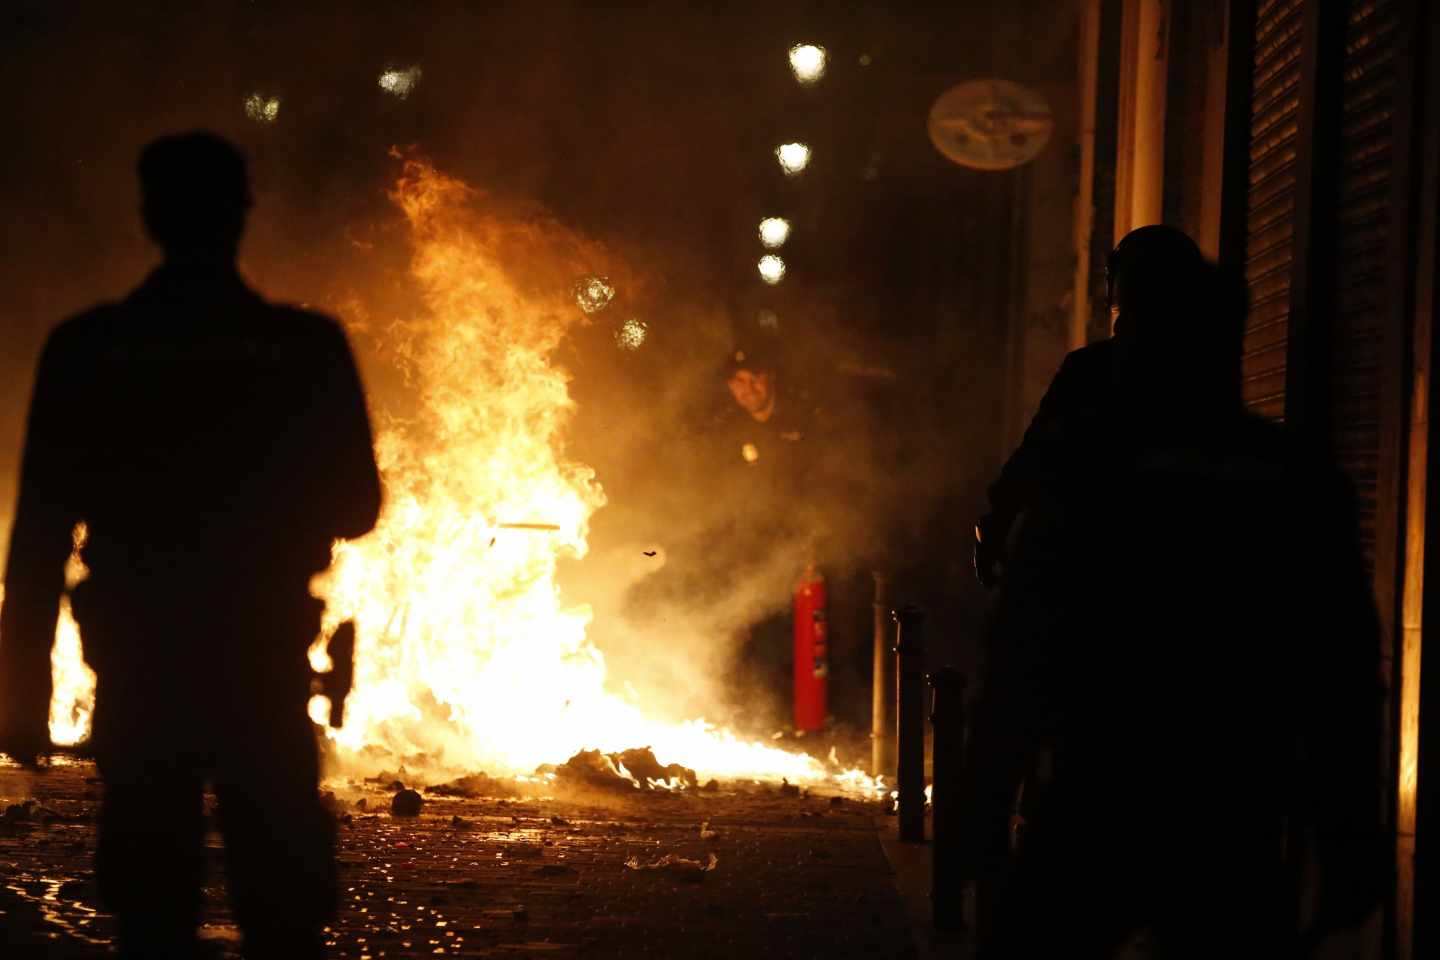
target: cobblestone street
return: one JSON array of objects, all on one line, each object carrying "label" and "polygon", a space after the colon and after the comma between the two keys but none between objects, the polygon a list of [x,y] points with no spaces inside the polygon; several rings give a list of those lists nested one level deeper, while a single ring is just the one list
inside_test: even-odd
[{"label": "cobblestone street", "polygon": [[[329,783],[337,795],[342,908],[326,939],[335,958],[446,956],[652,957],[912,957],[915,952],[892,872],[877,841],[877,825],[885,819],[880,804],[799,793],[773,786],[723,784],[719,790],[523,800],[427,797],[419,818],[392,817],[389,790],[375,784]],[[95,814],[102,791],[90,764],[72,763],[35,775],[0,767],[0,798],[9,810],[0,826],[0,950],[6,958],[104,956],[113,936],[113,922],[98,902],[91,878]],[[212,833],[203,936],[214,957],[239,957],[238,934],[224,905],[220,839]],[[668,855],[708,865],[638,871]]]}]

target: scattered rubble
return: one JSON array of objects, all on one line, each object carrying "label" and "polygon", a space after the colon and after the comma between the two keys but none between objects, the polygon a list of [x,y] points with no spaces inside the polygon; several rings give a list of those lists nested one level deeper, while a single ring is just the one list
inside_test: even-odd
[{"label": "scattered rubble", "polygon": [[462,777],[444,784],[426,788],[426,793],[433,796],[440,796],[473,799],[504,798],[514,798],[523,795],[514,782],[507,779],[494,778],[483,772]]},{"label": "scattered rubble", "polygon": [[609,754],[596,750],[581,751],[561,765],[543,765],[536,773],[553,774],[561,783],[574,787],[609,790],[697,788],[699,782],[695,771],[679,764],[661,765],[655,757],[650,746]]},{"label": "scattered rubble", "polygon": [[633,871],[658,871],[680,880],[699,881],[707,873],[715,870],[718,864],[718,857],[712,852],[705,863],[673,854],[667,854],[648,864],[643,864],[634,855],[625,862],[624,867]]},{"label": "scattered rubble", "polygon": [[712,840],[718,838],[719,832],[709,829],[709,821],[707,820],[700,825],[699,836],[701,840]]}]

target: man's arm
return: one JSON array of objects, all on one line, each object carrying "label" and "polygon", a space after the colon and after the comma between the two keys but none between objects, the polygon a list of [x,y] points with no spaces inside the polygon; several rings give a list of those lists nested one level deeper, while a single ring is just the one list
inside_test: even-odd
[{"label": "man's arm", "polygon": [[334,536],[344,539],[356,538],[370,531],[378,520],[382,495],[380,479],[374,456],[374,444],[364,391],[348,342],[342,329],[332,321],[326,321],[331,339],[329,346],[333,400],[335,405],[331,448],[335,458],[329,475],[337,480]]},{"label": "man's arm", "polygon": [[0,612],[0,751],[27,759],[48,748],[48,717],[52,688],[50,658],[61,595],[64,589],[64,564],[72,548],[71,533],[77,518],[73,502],[73,433],[78,425],[67,415],[70,394],[77,386],[66,373],[64,353],[53,334],[41,356],[29,414],[16,509],[5,572],[4,602]]},{"label": "man's arm", "polygon": [[996,580],[996,569],[1004,556],[1005,542],[1015,518],[1032,500],[1038,486],[1049,474],[1047,459],[1052,452],[1052,434],[1072,415],[1090,411],[1104,399],[1099,394],[1109,389],[1113,349],[1111,341],[1103,341],[1068,353],[1047,389],[1019,445],[1003,466],[998,477],[988,489],[991,510],[976,522],[975,566],[978,579],[988,587]]}]

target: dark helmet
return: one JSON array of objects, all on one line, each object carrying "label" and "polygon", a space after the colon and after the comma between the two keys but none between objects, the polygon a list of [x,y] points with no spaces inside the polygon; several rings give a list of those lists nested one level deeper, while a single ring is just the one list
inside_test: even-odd
[{"label": "dark helmet", "polygon": [[139,159],[138,172],[146,225],[154,239],[166,250],[231,247],[238,241],[251,200],[245,158],[235,146],[213,134],[197,131],[160,138],[146,146]]}]

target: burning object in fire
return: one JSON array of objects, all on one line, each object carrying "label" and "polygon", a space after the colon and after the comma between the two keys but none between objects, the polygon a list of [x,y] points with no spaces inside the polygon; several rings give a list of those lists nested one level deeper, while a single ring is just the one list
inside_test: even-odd
[{"label": "burning object in fire", "polygon": [[402,69],[390,67],[382,71],[378,79],[378,86],[385,92],[399,99],[406,99],[419,84],[422,74],[421,68],[416,65]]},{"label": "burning object in fire", "polygon": [[606,277],[592,276],[579,281],[574,288],[575,299],[582,311],[588,315],[596,313],[608,306],[614,298],[616,291]]},{"label": "burning object in fire", "polygon": [[244,108],[246,116],[257,123],[272,124],[277,121],[282,99],[278,96],[269,96],[256,92],[248,95],[244,101]]},{"label": "burning object in fire", "polygon": [[775,154],[785,174],[791,176],[797,175],[805,170],[811,160],[811,150],[809,146],[800,142],[787,142],[776,147]]},{"label": "burning object in fire", "polygon": [[597,750],[582,750],[559,766],[542,766],[539,772],[543,775],[553,774],[558,782],[571,786],[605,790],[658,789],[662,790],[693,789],[698,786],[698,778],[694,770],[675,763],[662,765],[648,746],[607,754]]}]

